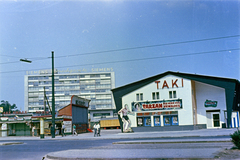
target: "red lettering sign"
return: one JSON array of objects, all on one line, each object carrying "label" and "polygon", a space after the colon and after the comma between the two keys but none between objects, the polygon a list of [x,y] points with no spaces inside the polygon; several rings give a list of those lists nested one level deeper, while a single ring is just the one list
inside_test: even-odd
[{"label": "red lettering sign", "polygon": [[178,79],[176,79],[173,83],[173,79],[172,82],[172,87],[173,89],[175,85],[178,89],[178,87],[177,83]]},{"label": "red lettering sign", "polygon": [[155,82],[157,85],[157,89],[159,89],[159,85],[160,81],[155,81]]},{"label": "red lettering sign", "polygon": [[169,87],[167,83],[165,79],[162,87],[162,89],[165,87],[169,88]]},{"label": "red lettering sign", "polygon": [[[178,88],[180,84],[181,87],[184,87],[184,83],[182,78],[181,80],[181,84],[178,83],[178,79],[172,79],[172,86],[169,86],[173,88],[175,87]],[[166,88],[164,87],[169,88],[169,87],[167,80],[164,80],[163,84],[162,85],[162,89]],[[160,84],[161,86],[160,82],[162,81],[155,81],[155,82],[157,85],[157,89],[159,89]]]}]

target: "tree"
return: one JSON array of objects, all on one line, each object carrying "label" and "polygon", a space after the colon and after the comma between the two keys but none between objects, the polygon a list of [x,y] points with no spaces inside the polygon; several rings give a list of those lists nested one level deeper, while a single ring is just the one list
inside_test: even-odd
[{"label": "tree", "polygon": [[1,107],[3,107],[3,112],[8,112],[12,113],[12,111],[16,111],[17,107],[16,104],[11,105],[8,101],[6,101],[2,100],[0,106]]}]

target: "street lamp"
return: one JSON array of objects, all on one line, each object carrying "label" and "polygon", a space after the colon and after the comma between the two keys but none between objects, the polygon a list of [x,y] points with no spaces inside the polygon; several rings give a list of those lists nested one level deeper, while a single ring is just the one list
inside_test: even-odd
[{"label": "street lamp", "polygon": [[[52,138],[55,138],[55,103],[54,88],[54,51],[52,51],[52,58],[51,56],[52,60],[52,129],[51,127],[52,134]],[[24,62],[31,63],[32,61],[25,59],[20,59],[20,61]]]},{"label": "street lamp", "polygon": [[20,61],[27,62],[27,63],[31,63],[32,61],[25,59],[20,59]]}]

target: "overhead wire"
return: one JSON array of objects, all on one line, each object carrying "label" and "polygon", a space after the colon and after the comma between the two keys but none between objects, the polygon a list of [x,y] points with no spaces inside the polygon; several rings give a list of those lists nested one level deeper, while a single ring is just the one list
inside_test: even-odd
[{"label": "overhead wire", "polygon": [[[179,57],[195,55],[209,54],[214,53],[229,52],[240,50],[240,48],[232,48],[234,49],[219,50],[211,51],[201,52],[191,53],[183,54],[169,55],[165,56],[151,57],[147,58],[131,59],[123,60],[113,61],[101,62],[95,63],[83,64],[75,65],[54,67],[56,68],[64,68],[71,67],[84,66],[95,65],[104,64],[117,63],[128,62],[135,61],[139,61],[155,59],[168,58]],[[30,71],[28,70],[20,70],[18,71],[12,71],[0,72],[0,74],[3,73],[13,73],[17,72]],[[39,69],[30,69],[33,70],[41,70],[50,69],[48,68],[43,68]]]},{"label": "overhead wire", "polygon": [[177,42],[167,43],[163,44],[151,45],[135,47],[124,48],[120,49],[109,50],[101,51],[92,52],[77,54],[70,55],[64,56],[57,56],[54,58],[63,58],[75,56],[84,55],[96,54],[103,53],[114,52],[130,50],[140,49],[156,47],[171,45],[181,44],[190,43],[205,41],[215,40],[228,38],[239,37],[240,35],[234,35],[232,36],[228,36],[212,38],[203,39],[187,41]]},{"label": "overhead wire", "polygon": [[[222,39],[229,38],[239,37],[240,35],[234,35],[232,36],[226,36],[211,38],[202,39],[186,41],[178,42],[166,43],[162,44],[150,45],[135,47],[124,48],[118,49],[109,50],[101,51],[91,52],[75,54],[70,55],[58,56],[53,57],[56,58],[64,58],[76,56],[85,55],[98,54],[102,53],[117,52],[131,50],[141,49],[148,48],[158,47],[172,45],[182,44],[189,43],[199,42],[206,41]],[[34,61],[43,60],[51,58],[52,57],[36,57],[32,58],[26,58]],[[12,62],[6,62],[0,63],[1,64],[19,63],[19,61],[16,61]]]}]

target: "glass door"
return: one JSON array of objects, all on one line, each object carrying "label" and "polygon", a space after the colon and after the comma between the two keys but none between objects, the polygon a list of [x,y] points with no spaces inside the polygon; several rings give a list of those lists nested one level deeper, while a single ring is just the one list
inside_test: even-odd
[{"label": "glass door", "polygon": [[220,119],[219,114],[213,114],[213,126],[216,127],[220,127]]},{"label": "glass door", "polygon": [[178,125],[178,116],[173,116],[171,117],[172,119],[172,125]]},{"label": "glass door", "polygon": [[160,120],[160,116],[154,116],[154,126],[161,126]]},{"label": "glass door", "polygon": [[137,126],[143,126],[143,117],[137,117]]},{"label": "glass door", "polygon": [[144,125],[147,126],[151,126],[151,117],[144,117]]},{"label": "glass door", "polygon": [[171,117],[169,116],[164,116],[164,126],[170,126],[171,124]]}]

